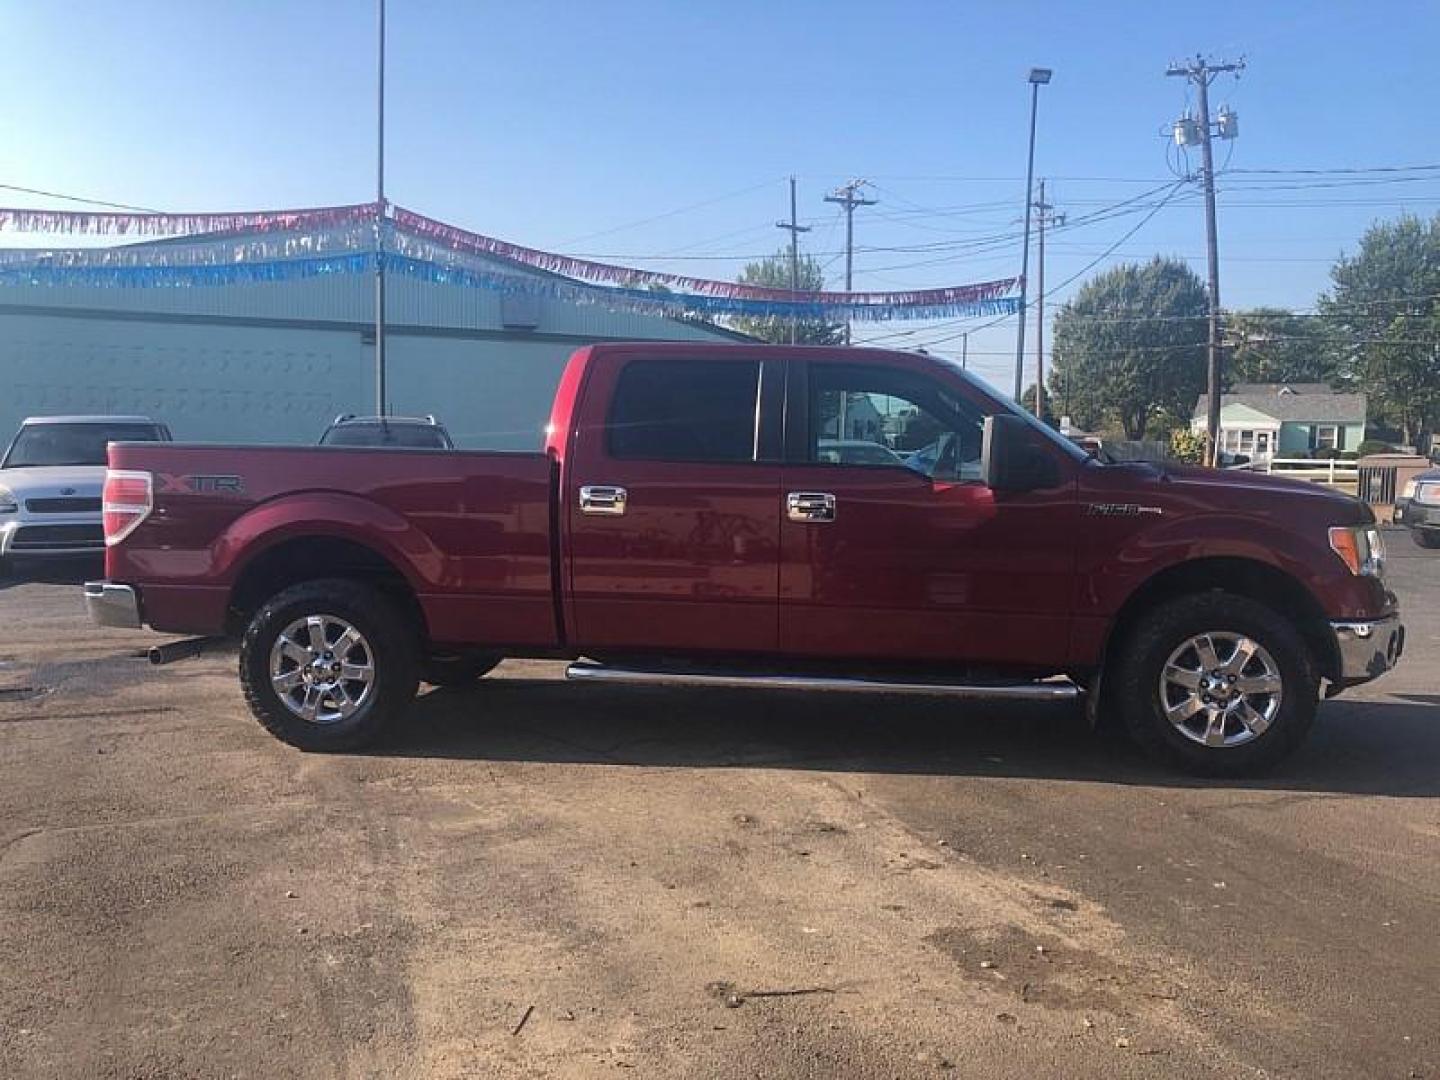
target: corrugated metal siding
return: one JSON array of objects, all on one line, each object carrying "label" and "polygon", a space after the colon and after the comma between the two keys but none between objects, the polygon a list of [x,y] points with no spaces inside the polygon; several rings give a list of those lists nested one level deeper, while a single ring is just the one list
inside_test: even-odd
[{"label": "corrugated metal siding", "polygon": [[[373,278],[338,275],[285,282],[145,289],[7,286],[0,290],[0,442],[7,440],[25,414],[138,412],[169,423],[178,439],[309,443],[340,412],[370,413],[374,409],[373,346],[362,340],[373,321]],[[504,328],[500,292],[393,277],[387,284],[387,355],[391,407],[399,413],[434,413],[449,425],[462,446],[525,450],[537,447],[559,373],[575,346],[594,339],[727,340],[727,336],[679,321],[539,298],[533,330]],[[502,338],[466,337],[479,333],[504,334]]]},{"label": "corrugated metal siding", "polygon": [[72,413],[128,413],[148,415],[170,424],[177,438],[222,441],[310,441],[338,411],[365,411],[369,406],[371,380],[364,350],[354,332],[110,321],[25,315],[0,315],[0,371],[4,372],[4,394],[0,396],[0,439],[7,439],[24,416]]}]

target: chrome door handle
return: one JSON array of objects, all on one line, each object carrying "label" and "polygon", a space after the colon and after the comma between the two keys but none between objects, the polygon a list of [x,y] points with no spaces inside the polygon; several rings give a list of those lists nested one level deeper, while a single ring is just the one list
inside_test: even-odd
[{"label": "chrome door handle", "polygon": [[836,499],[833,494],[814,492],[790,492],[787,497],[787,515],[790,521],[813,523],[834,522],[836,514]]},{"label": "chrome door handle", "polygon": [[628,496],[627,490],[623,487],[599,485],[586,485],[579,489],[579,505],[583,514],[619,516],[625,513]]}]

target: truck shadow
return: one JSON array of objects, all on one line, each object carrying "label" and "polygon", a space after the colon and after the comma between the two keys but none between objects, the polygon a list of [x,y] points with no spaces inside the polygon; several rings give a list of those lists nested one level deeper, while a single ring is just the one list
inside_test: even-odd
[{"label": "truck shadow", "polygon": [[655,767],[792,769],[846,772],[1074,780],[1121,784],[1440,797],[1440,707],[1427,703],[1392,701],[1335,701],[1324,706],[1314,731],[1299,752],[1269,777],[1241,780],[1208,780],[1185,776],[1153,764],[1116,733],[1092,733],[1078,708],[1070,705],[959,705],[931,699],[795,692],[579,686],[552,679],[490,678],[472,690],[434,690],[419,698],[408,725],[380,752],[388,756]]}]

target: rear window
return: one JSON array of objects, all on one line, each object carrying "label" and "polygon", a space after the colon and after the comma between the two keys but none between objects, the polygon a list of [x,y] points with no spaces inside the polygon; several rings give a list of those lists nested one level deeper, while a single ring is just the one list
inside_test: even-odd
[{"label": "rear window", "polygon": [[332,446],[449,449],[450,444],[444,431],[436,425],[362,423],[347,423],[328,430],[322,438],[321,445]]},{"label": "rear window", "polygon": [[161,441],[166,437],[159,425],[132,423],[54,423],[23,426],[0,464],[0,468],[94,465],[107,464],[106,448],[109,442],[132,442]]},{"label": "rear window", "polygon": [[759,362],[657,359],[632,361],[620,372],[607,423],[607,446],[610,456],[619,459],[691,462],[746,462],[754,460],[754,454]]}]

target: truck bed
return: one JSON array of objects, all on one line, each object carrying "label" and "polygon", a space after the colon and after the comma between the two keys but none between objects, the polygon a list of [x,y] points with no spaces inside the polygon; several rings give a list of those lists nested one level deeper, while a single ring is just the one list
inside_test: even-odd
[{"label": "truck bed", "polygon": [[271,572],[291,560],[333,551],[338,569],[355,544],[381,553],[414,588],[431,642],[550,647],[558,644],[552,460],[544,453],[457,452],[393,449],[243,446],[130,443],[110,446],[110,468],[153,472],[155,509],[123,544],[108,550],[107,576],[140,586],[146,621],[159,630],[206,634],[225,632],[232,597],[248,573]]}]

